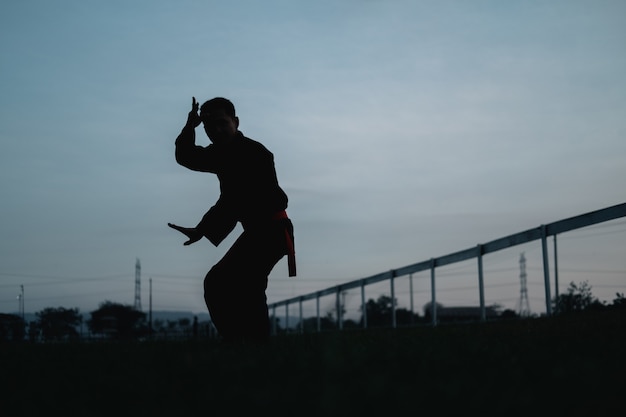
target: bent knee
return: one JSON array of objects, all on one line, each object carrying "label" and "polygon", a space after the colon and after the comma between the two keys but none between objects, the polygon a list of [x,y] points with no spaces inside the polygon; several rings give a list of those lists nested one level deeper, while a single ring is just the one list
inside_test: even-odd
[{"label": "bent knee", "polygon": [[216,290],[222,290],[225,285],[225,276],[221,270],[217,267],[213,267],[206,275],[204,281],[204,287],[205,293],[209,292],[213,292]]}]

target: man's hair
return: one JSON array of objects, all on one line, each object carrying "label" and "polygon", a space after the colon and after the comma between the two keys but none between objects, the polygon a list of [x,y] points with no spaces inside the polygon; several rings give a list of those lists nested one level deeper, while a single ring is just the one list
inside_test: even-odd
[{"label": "man's hair", "polygon": [[220,97],[216,97],[203,103],[200,109],[200,112],[209,114],[218,111],[222,111],[226,114],[233,118],[236,117],[234,104],[229,100],[225,98]]}]

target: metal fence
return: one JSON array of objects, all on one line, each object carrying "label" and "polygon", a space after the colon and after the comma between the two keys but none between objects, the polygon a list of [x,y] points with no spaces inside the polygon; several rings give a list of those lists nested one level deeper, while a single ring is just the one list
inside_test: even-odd
[{"label": "metal fence", "polygon": [[[558,291],[558,274],[557,235],[566,232],[624,217],[626,217],[626,203],[616,205],[536,227],[463,250],[439,257],[427,260],[335,286],[322,290],[269,304],[268,308],[273,314],[275,326],[277,308],[284,307],[287,322],[284,326],[289,327],[289,307],[296,304],[299,308],[300,323],[303,323],[302,308],[303,301],[316,300],[317,322],[317,330],[320,331],[320,298],[326,296],[335,294],[337,307],[337,327],[342,330],[343,320],[340,305],[340,299],[342,292],[357,288],[361,289],[361,309],[363,316],[363,326],[367,328],[367,318],[365,304],[365,286],[389,280],[391,299],[395,301],[395,291],[394,280],[399,277],[425,271],[430,271],[431,308],[430,315],[432,325],[438,325],[437,306],[436,268],[476,258],[477,262],[478,288],[480,304],[480,319],[485,322],[487,310],[485,305],[483,271],[483,255],[499,251],[536,240],[541,240],[546,309],[546,315],[552,315],[552,304],[548,250],[548,237],[554,236],[554,271],[555,287]],[[396,305],[392,303],[391,327],[396,327]],[[276,330],[274,325],[274,334]]]}]

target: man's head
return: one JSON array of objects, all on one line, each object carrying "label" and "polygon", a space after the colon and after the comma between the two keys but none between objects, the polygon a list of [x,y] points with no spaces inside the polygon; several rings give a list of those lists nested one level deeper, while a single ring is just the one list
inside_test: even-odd
[{"label": "man's head", "polygon": [[239,123],[239,119],[236,115],[233,103],[225,98],[218,97],[207,101],[200,107],[200,118],[203,124],[205,132],[213,143],[223,143],[233,138],[237,135]]}]

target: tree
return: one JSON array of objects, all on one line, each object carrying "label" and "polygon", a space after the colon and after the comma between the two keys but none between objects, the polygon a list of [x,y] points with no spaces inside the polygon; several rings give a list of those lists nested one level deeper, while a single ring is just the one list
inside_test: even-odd
[{"label": "tree", "polygon": [[104,335],[114,338],[121,339],[129,339],[148,334],[148,328],[145,320],[146,314],[133,308],[133,307],[107,301],[100,305],[98,310],[91,312],[91,318],[87,323],[92,333]]},{"label": "tree", "polygon": [[[423,307],[425,321],[430,322],[432,317],[432,312],[433,306],[432,302],[427,302]],[[435,307],[437,311],[441,311],[444,307],[441,303],[435,303]]]},{"label": "tree", "polygon": [[556,313],[561,314],[577,312],[581,312],[592,307],[597,307],[602,304],[592,295],[591,288],[587,281],[585,281],[577,285],[573,282],[570,283],[566,293],[557,296],[553,301],[554,309]]},{"label": "tree", "polygon": [[610,307],[613,309],[618,310],[616,309],[625,310],[626,308],[626,298],[623,293],[616,293],[616,297],[613,301],[612,305]]},{"label": "tree", "polygon": [[77,328],[82,323],[82,317],[79,312],[79,308],[69,309],[61,307],[57,308],[46,308],[40,312],[36,313],[38,320],[38,327],[41,331],[41,335],[44,340],[64,340],[77,338],[79,334]]},{"label": "tree", "polygon": [[501,318],[506,319],[513,319],[518,317],[518,315],[514,310],[510,309],[505,309],[500,315]]},{"label": "tree", "polygon": [[[318,321],[317,317],[312,317],[303,319],[302,327],[304,333],[314,333],[318,331]],[[333,330],[337,328],[336,320],[331,315],[329,318],[328,314],[326,317],[320,317],[319,322],[321,332],[322,331],[329,330]]]},{"label": "tree", "polygon": [[[397,305],[397,300],[393,299],[390,296],[382,295],[375,301],[370,298],[365,305],[365,311],[367,315],[367,319],[368,327],[390,326],[392,323],[392,311],[394,306]],[[418,316],[405,308],[395,308],[396,322],[398,324],[411,324]],[[363,316],[360,321],[361,327],[363,324]]]},{"label": "tree", "polygon": [[0,341],[20,341],[24,339],[25,333],[25,323],[23,319],[17,315],[0,313]]}]

